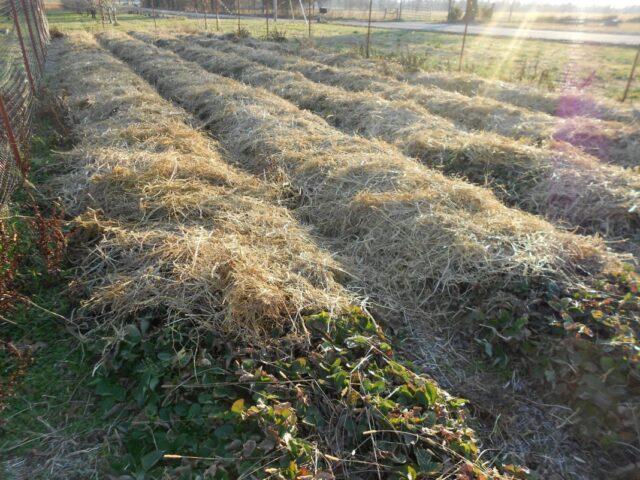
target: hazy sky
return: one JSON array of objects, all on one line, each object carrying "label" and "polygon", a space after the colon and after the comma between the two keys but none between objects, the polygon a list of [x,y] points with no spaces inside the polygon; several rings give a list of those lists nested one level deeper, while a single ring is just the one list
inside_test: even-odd
[{"label": "hazy sky", "polygon": [[587,5],[610,6],[614,8],[618,8],[623,7],[634,5],[640,5],[640,0],[521,0],[521,3],[531,3],[554,4],[559,4],[572,3],[575,5],[583,4]]}]

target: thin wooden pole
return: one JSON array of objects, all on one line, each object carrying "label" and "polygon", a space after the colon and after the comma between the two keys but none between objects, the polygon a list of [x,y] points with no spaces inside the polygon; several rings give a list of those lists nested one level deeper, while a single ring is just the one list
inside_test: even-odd
[{"label": "thin wooden pole", "polygon": [[157,35],[157,31],[156,12],[156,0],[152,0],[152,13],[153,17],[155,34]]},{"label": "thin wooden pole", "polygon": [[266,24],[266,35],[268,38],[269,34],[269,13],[268,8],[269,4],[269,0],[264,0],[264,8]]},{"label": "thin wooden pole", "polygon": [[630,89],[640,57],[640,46],[635,57],[633,65],[629,76],[623,96],[621,100],[621,104],[625,102],[628,96]]},{"label": "thin wooden pole", "polygon": [[311,24],[312,10],[312,4],[313,0],[309,0],[308,5],[308,13],[307,17],[308,23],[308,30],[309,38],[313,37],[312,36],[312,28]]},{"label": "thin wooden pole", "polygon": [[366,58],[370,58],[370,38],[371,30],[372,8],[372,4],[373,0],[369,0],[368,22],[367,29],[366,41],[365,54]]},{"label": "thin wooden pole", "polygon": [[208,30],[207,19],[207,1],[209,0],[203,0],[203,4],[204,22],[204,26],[206,32]]},{"label": "thin wooden pole", "polygon": [[105,29],[104,12],[103,2],[101,0],[99,3],[101,18],[101,22],[103,30]]},{"label": "thin wooden pole", "polygon": [[295,18],[293,5],[292,0],[289,0],[289,4],[290,8],[291,19],[295,21]]},{"label": "thin wooden pole", "polygon": [[241,27],[240,18],[240,0],[237,0],[236,4],[237,6],[237,12],[238,30],[238,36],[240,36]]},{"label": "thin wooden pole", "polygon": [[215,0],[215,5],[216,23],[216,31],[219,31],[219,1],[221,0]]},{"label": "thin wooden pole", "polygon": [[462,70],[464,53],[465,49],[466,41],[468,30],[470,14],[470,10],[471,0],[467,0],[465,18],[465,26],[462,44],[459,61],[459,67],[458,71],[461,72]]},{"label": "thin wooden pole", "polygon": [[300,6],[304,21],[308,23],[309,19],[307,17],[305,12],[304,7],[302,0],[298,0],[299,6]]}]

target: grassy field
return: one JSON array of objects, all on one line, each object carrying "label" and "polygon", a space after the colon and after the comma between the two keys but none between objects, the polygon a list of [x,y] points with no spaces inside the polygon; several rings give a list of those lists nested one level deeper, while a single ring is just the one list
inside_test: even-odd
[{"label": "grassy field", "polygon": [[[18,195],[0,225],[0,266],[17,265],[8,285],[14,305],[0,316],[1,414],[0,477],[11,479],[143,479],[421,479],[500,480],[625,477],[639,462],[640,329],[637,263],[640,222],[637,116],[597,91],[596,99],[575,92],[568,109],[566,96],[460,75],[423,71],[381,32],[375,32],[376,51],[388,61],[334,53],[352,49],[361,32],[333,25],[314,25],[314,42],[274,42],[263,39],[263,21],[241,19],[249,34],[236,38],[237,21],[221,20],[222,35],[209,35],[201,21],[174,19],[154,19],[124,14],[115,28],[67,12],[50,12],[52,39],[43,107],[38,121],[29,197]],[[278,22],[288,38],[305,37],[305,25]],[[471,60],[488,39],[472,39]],[[575,48],[536,41],[540,48]],[[419,48],[440,36],[424,35]]]},{"label": "grassy field", "polygon": [[[587,32],[631,34],[640,32],[639,14],[611,14],[620,20],[619,25],[606,25],[604,19],[609,15],[602,14],[578,12],[574,14],[559,14],[552,12],[532,12],[515,12],[510,16],[508,12],[496,12],[490,21],[484,23],[503,27],[557,30],[567,30],[579,32]],[[431,23],[444,23],[447,19],[447,12],[442,10],[424,11],[416,11],[412,9],[405,9],[402,13],[402,21],[417,21]],[[327,18],[332,19],[352,19],[367,20],[369,11],[364,10],[355,10],[335,9],[329,11]],[[378,10],[374,7],[372,14],[372,21],[393,21],[397,19],[397,11],[393,9],[388,9],[385,16],[385,10]],[[574,22],[568,23],[569,19],[573,20],[578,19],[583,20],[583,23]]]},{"label": "grassy field", "polygon": [[[510,81],[536,86],[551,91],[561,91],[566,83],[580,84],[588,80],[587,91],[595,95],[615,100],[620,98],[625,87],[635,54],[635,49],[631,48],[609,46],[575,45],[553,42],[517,39],[469,37],[464,71],[486,78]],[[457,71],[461,37],[457,35],[404,31],[374,30],[372,36],[373,54],[384,59],[400,60],[407,65],[437,71]],[[312,26],[315,46],[332,51],[343,51],[362,54],[365,29],[328,24],[318,24]],[[49,15],[50,24],[71,30],[82,29],[99,32],[102,26],[88,17],[60,11],[52,11]],[[172,18],[158,19],[157,27],[187,30],[204,29],[204,20]],[[120,18],[120,30],[154,28],[153,19],[124,13]],[[280,20],[277,28],[289,38],[306,38],[309,32],[304,24]],[[255,37],[265,36],[266,31],[265,20],[242,19],[242,25]],[[237,28],[237,21],[223,18],[220,22],[221,32],[230,32]],[[640,97],[640,82],[635,82],[629,97],[632,104]],[[215,18],[208,20],[208,29],[215,32]]]}]

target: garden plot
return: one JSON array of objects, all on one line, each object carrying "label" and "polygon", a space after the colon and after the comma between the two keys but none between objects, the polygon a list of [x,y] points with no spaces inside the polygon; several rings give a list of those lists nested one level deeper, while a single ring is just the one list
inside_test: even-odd
[{"label": "garden plot", "polygon": [[[336,281],[341,266],[318,245],[317,237],[272,200],[288,195],[229,166],[216,144],[188,125],[184,112],[159,97],[149,86],[84,33],[58,42],[51,56],[56,67],[51,86],[65,95],[78,143],[65,159],[70,171],[54,182],[69,210],[76,215],[75,248],[86,249],[80,257],[78,286],[87,297],[74,324],[98,358],[92,381],[107,417],[115,415],[112,447],[121,452],[112,468],[141,478],[173,477],[203,473],[224,478],[316,475],[320,478],[469,475],[502,479],[500,472],[481,463],[474,433],[467,425],[462,401],[448,395],[431,380],[407,368],[394,354],[377,324]],[[399,436],[411,435],[411,442],[398,441]]]},{"label": "garden plot", "polygon": [[[100,34],[100,41],[152,83],[165,95],[191,110],[238,160],[244,168],[277,183],[283,182],[301,192],[301,204],[295,208],[298,217],[315,225],[325,235],[331,238],[342,257],[358,261],[352,268],[381,303],[405,314],[413,323],[426,318],[450,322],[463,305],[475,311],[475,336],[498,361],[510,356],[525,355],[532,374],[540,367],[555,386],[555,394],[582,408],[599,409],[606,405],[619,404],[619,410],[604,409],[609,418],[589,416],[588,423],[580,423],[584,433],[601,430],[634,431],[625,412],[636,407],[637,389],[632,373],[636,362],[628,355],[635,347],[636,333],[619,340],[637,329],[635,277],[591,239],[561,232],[538,218],[504,207],[486,190],[443,177],[384,144],[342,134],[320,119],[261,89],[249,87],[203,70],[197,64],[183,61],[177,56],[121,34]],[[604,356],[613,359],[600,365],[612,374],[593,384],[593,363],[580,364],[587,352],[597,358]],[[610,380],[623,389],[609,389],[602,383]]]}]

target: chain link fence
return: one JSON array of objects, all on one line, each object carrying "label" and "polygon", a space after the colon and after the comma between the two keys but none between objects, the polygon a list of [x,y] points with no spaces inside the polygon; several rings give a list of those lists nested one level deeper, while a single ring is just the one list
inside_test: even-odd
[{"label": "chain link fence", "polygon": [[44,9],[43,0],[0,0],[0,206],[6,204],[22,178],[28,172],[30,153],[30,143],[37,92],[44,73],[44,67],[49,36],[49,31]]}]

